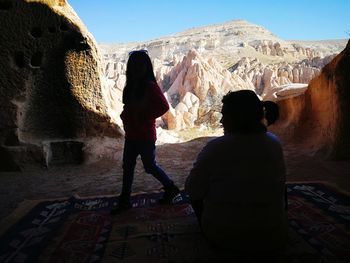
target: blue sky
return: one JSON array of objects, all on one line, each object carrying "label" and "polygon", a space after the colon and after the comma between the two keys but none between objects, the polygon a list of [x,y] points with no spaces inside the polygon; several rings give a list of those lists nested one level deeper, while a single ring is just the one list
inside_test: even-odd
[{"label": "blue sky", "polygon": [[103,43],[115,43],[150,40],[158,37],[173,34],[194,27],[220,23],[236,19],[242,19],[265,27],[279,37],[286,40],[316,40],[350,38],[350,0],[344,0],[264,0],[214,0],[210,1],[206,0],[100,0],[68,0],[98,42]]}]

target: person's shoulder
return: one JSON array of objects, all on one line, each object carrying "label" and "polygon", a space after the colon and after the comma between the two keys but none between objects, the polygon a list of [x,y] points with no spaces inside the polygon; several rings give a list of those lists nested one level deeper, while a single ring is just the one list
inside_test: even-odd
[{"label": "person's shoulder", "polygon": [[149,88],[156,89],[160,89],[159,84],[158,86],[157,82],[153,81],[149,80],[151,81],[147,81],[147,85]]},{"label": "person's shoulder", "polygon": [[282,148],[282,143],[279,137],[276,135],[270,132],[266,132],[266,137],[267,139],[270,143],[270,145],[274,145],[274,147]]},{"label": "person's shoulder", "polygon": [[270,139],[270,140],[275,142],[281,144],[281,141],[278,136],[271,132],[266,132],[266,137]]},{"label": "person's shoulder", "polygon": [[147,81],[146,83],[148,92],[147,93],[152,96],[151,94],[157,94],[162,93],[162,92],[158,84],[156,83],[158,82],[152,81]]},{"label": "person's shoulder", "polygon": [[226,134],[218,137],[216,137],[210,140],[207,144],[208,147],[220,147],[222,145],[226,145],[228,142],[233,140],[234,139],[234,135],[230,134]]},{"label": "person's shoulder", "polygon": [[223,153],[232,152],[238,150],[235,146],[239,141],[234,134],[227,134],[217,137],[215,137],[208,141],[202,150],[206,155],[209,155],[215,158],[222,156]]},{"label": "person's shoulder", "polygon": [[220,146],[222,144],[221,142],[222,138],[221,140],[222,135],[221,137],[216,137],[209,139],[210,140],[206,142],[200,153],[200,156],[206,156],[206,158],[212,157],[213,155]]}]

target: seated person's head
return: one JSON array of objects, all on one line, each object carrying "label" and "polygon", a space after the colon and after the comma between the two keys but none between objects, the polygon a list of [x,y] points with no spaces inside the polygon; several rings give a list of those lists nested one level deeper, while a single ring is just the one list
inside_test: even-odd
[{"label": "seated person's head", "polygon": [[262,102],[252,90],[238,90],[240,91],[230,92],[223,97],[222,116],[221,122],[224,128],[224,133],[257,133],[266,132],[266,128],[263,122],[264,117],[268,125],[273,124],[278,118],[278,107],[276,103],[269,101]]}]

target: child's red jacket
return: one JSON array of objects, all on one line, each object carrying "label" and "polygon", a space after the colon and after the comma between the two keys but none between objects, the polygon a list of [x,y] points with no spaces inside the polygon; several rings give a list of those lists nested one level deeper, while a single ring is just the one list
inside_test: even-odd
[{"label": "child's red jacket", "polygon": [[169,110],[169,105],[159,86],[154,82],[149,82],[146,88],[144,98],[140,102],[134,103],[134,102],[125,104],[122,112],[120,116],[123,122],[125,133],[125,139],[135,141],[151,141],[155,142],[157,138],[156,137],[156,131],[155,122],[156,118],[160,117]]}]

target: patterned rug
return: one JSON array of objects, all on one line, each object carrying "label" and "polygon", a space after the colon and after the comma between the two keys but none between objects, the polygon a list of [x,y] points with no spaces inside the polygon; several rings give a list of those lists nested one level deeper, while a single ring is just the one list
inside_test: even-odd
[{"label": "patterned rug", "polygon": [[[85,199],[73,197],[65,200],[44,201],[38,204],[5,232],[0,238],[0,262],[143,262],[210,262],[213,255],[202,236],[192,209],[185,195],[178,196],[174,205],[158,205],[157,200],[161,197],[161,193],[137,194],[132,198],[133,209],[116,216],[109,216],[109,209],[118,202],[116,197],[91,198]],[[321,183],[296,183],[288,185],[289,220],[290,224],[288,247],[284,262],[349,262],[350,256],[350,198]]]}]

